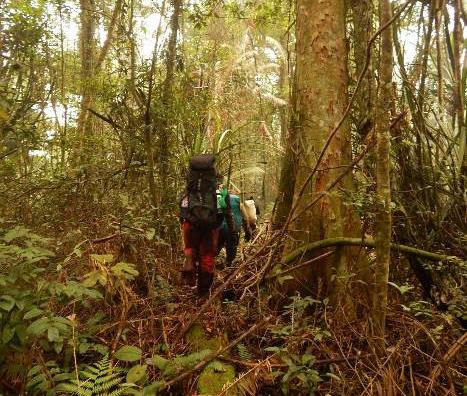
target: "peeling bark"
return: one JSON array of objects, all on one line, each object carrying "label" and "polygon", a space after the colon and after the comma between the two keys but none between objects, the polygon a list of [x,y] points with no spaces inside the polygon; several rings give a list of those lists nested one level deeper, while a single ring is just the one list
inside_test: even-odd
[{"label": "peeling bark", "polygon": [[[345,122],[331,141],[324,155],[314,180],[300,193],[309,173],[316,163],[329,135],[344,114],[348,101],[347,50],[345,36],[345,8],[343,0],[325,0],[317,2],[313,0],[297,0],[296,95],[295,113],[297,120],[298,159],[294,201],[298,213],[303,213],[296,221],[289,226],[289,234],[295,242],[290,242],[286,247],[285,254],[293,250],[297,243],[306,243],[339,236],[359,236],[360,225],[351,207],[344,204],[338,189],[352,190],[352,179],[349,174],[339,182],[338,188],[325,195],[320,205],[307,210],[307,203],[326,189],[328,185],[339,177],[351,160],[350,130],[349,123]],[[300,274],[309,279],[308,285],[316,294],[329,295],[333,304],[345,306],[351,315],[353,310],[350,294],[344,292],[349,278],[349,274],[360,261],[352,248],[341,248],[338,254],[323,260],[312,273],[308,270]]]}]

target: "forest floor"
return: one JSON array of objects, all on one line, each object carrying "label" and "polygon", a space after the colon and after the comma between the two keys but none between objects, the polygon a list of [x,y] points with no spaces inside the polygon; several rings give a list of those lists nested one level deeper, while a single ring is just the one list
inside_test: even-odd
[{"label": "forest floor", "polygon": [[[143,350],[151,369],[150,378],[161,379],[161,373],[151,356],[160,356],[173,362],[192,357],[196,358],[195,364],[183,366],[166,379],[165,393],[176,395],[306,395],[310,394],[327,395],[456,395],[466,391],[467,373],[461,352],[467,335],[452,316],[437,312],[432,306],[421,299],[421,292],[417,286],[410,290],[391,288],[389,297],[386,346],[385,351],[376,353],[368,322],[363,311],[355,318],[349,318],[343,309],[330,309],[327,300],[321,301],[297,293],[292,296],[284,295],[281,282],[259,282],[266,267],[270,265],[274,242],[264,231],[253,244],[241,243],[237,261],[233,268],[217,268],[215,282],[209,296],[198,297],[195,289],[181,284],[178,271],[182,266],[182,256],[175,250],[154,260],[153,264],[157,269],[146,282],[133,289],[122,305],[110,306],[110,317],[121,318],[102,330],[101,336],[114,351],[121,343],[139,346]],[[206,350],[211,351],[207,356],[195,355]],[[362,296],[353,296],[355,301],[363,301]]]},{"label": "forest floor", "polygon": [[[35,364],[49,376],[48,362],[59,365],[59,378],[74,379],[85,364],[95,364],[107,354],[130,374],[144,369],[144,376],[139,377],[139,395],[153,395],[143,390],[157,385],[159,395],[235,395],[266,396],[293,395],[461,395],[467,388],[467,372],[464,357],[467,334],[452,314],[437,311],[433,305],[423,299],[422,290],[403,257],[394,254],[389,294],[384,350],[377,349],[378,341],[374,339],[368,318],[370,309],[357,284],[350,284],[347,290],[357,307],[355,316],[340,307],[331,307],[328,299],[317,299],[286,286],[290,273],[278,276],[280,259],[278,236],[262,228],[252,243],[241,241],[236,261],[231,268],[222,268],[223,253],[218,257],[215,281],[208,296],[198,297],[196,289],[184,285],[179,277],[183,259],[180,239],[158,239],[153,229],[91,224],[81,231],[61,232],[60,238],[47,240],[49,245],[55,245],[55,256],[45,263],[41,273],[47,274],[34,288],[44,291],[48,281],[51,298],[38,306],[73,326],[72,340],[62,347],[62,355],[57,355],[51,346],[54,341],[53,333],[41,332],[34,343],[20,354],[8,356],[10,363],[9,377],[0,378],[0,394],[2,384],[12,389],[24,389],[26,381],[13,368],[15,363],[23,372]],[[101,295],[98,299],[76,298],[73,293],[83,293],[83,286]],[[139,351],[131,360],[120,359],[117,354],[124,348]],[[30,243],[35,243],[41,238],[25,229],[17,229],[15,238],[30,234]],[[20,316],[32,330],[39,316],[30,320],[19,307]],[[70,290],[69,300],[60,300],[59,290]],[[18,241],[15,249],[23,249]]]}]

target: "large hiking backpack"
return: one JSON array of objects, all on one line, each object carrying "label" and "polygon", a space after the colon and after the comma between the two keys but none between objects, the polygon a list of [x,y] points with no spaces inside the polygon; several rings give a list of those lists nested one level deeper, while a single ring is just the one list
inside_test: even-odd
[{"label": "large hiking backpack", "polygon": [[195,156],[190,159],[187,178],[188,213],[187,218],[194,226],[211,229],[218,226],[216,188],[217,176],[214,164],[215,160],[214,156],[210,154],[203,154]]}]

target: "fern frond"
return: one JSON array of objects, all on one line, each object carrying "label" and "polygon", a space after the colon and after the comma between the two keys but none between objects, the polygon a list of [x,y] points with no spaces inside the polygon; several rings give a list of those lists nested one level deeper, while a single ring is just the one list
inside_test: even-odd
[{"label": "fern frond", "polygon": [[[85,378],[83,379],[94,381],[99,373],[100,371],[95,372],[85,371],[84,370],[80,372],[80,377]],[[89,368],[85,369],[88,370],[89,370]]]},{"label": "fern frond", "polygon": [[108,356],[104,356],[100,361],[92,365],[86,367],[79,372],[79,377],[84,380],[79,382],[71,379],[69,383],[60,384],[59,389],[66,393],[71,393],[77,396],[114,396],[123,395],[128,390],[126,387],[122,386],[125,380],[124,370],[112,366],[111,362]]},{"label": "fern frond", "polygon": [[98,385],[96,384],[93,389],[94,392],[107,392],[118,385],[123,381],[123,377],[117,377],[113,379],[106,379],[102,384]]},{"label": "fern frond", "polygon": [[257,393],[257,377],[258,376],[254,375],[254,372],[250,372],[252,373],[246,375],[240,376],[236,382],[236,388],[238,392],[239,395],[244,396],[255,396]]},{"label": "fern frond", "polygon": [[237,343],[237,349],[239,357],[243,360],[251,360],[252,358],[252,356],[245,345],[243,343],[239,343],[238,345]]},{"label": "fern frond", "polygon": [[127,395],[128,393],[127,394],[128,389],[123,387],[121,387],[108,394],[107,396],[116,396]]},{"label": "fern frond", "polygon": [[265,36],[265,40],[269,47],[274,50],[277,55],[283,60],[287,60],[287,54],[281,43],[270,36]]}]

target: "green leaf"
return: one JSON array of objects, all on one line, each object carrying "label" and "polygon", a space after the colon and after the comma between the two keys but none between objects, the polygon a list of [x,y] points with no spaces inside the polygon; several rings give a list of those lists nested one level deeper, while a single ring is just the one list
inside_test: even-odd
[{"label": "green leaf", "polygon": [[332,373],[329,372],[325,374],[328,377],[334,379],[338,381],[341,381],[341,378],[338,376]]},{"label": "green leaf", "polygon": [[57,354],[60,354],[63,348],[63,339],[59,339],[59,340],[55,342],[53,346],[54,350]]},{"label": "green leaf", "polygon": [[31,323],[27,329],[27,332],[36,336],[41,334],[47,330],[49,326],[50,322],[48,318],[47,317],[43,317],[39,319],[38,319],[32,323]]},{"label": "green leaf", "polygon": [[20,311],[24,309],[25,305],[25,304],[24,300],[16,300],[16,305]]},{"label": "green leaf", "polygon": [[90,344],[86,342],[80,342],[78,348],[78,352],[79,354],[83,354],[86,353],[89,349],[90,348]]},{"label": "green leaf", "polygon": [[15,300],[12,296],[6,295],[2,295],[0,298],[0,308],[8,312],[12,310],[15,305],[16,301]]},{"label": "green leaf", "polygon": [[129,371],[126,378],[126,381],[130,383],[136,383],[144,378],[146,374],[147,369],[147,365],[134,365]]},{"label": "green leaf", "polygon": [[34,318],[42,314],[44,311],[36,307],[34,307],[26,313],[23,317],[25,320]]},{"label": "green leaf", "polygon": [[90,257],[91,259],[96,261],[102,264],[111,263],[113,260],[113,255],[111,254],[104,254],[100,255],[96,254],[91,254]]},{"label": "green leaf", "polygon": [[10,327],[11,326],[6,325],[3,329],[2,334],[2,340],[3,344],[7,344],[13,337],[15,333],[15,329]]},{"label": "green leaf", "polygon": [[154,238],[156,230],[153,228],[148,228],[150,229],[146,230],[146,237],[148,240],[152,240]]},{"label": "green leaf", "polygon": [[111,270],[115,275],[121,278],[132,280],[139,275],[139,272],[134,268],[136,267],[132,264],[127,263],[123,262],[119,262],[112,267]]},{"label": "green leaf", "polygon": [[55,342],[55,341],[59,340],[60,336],[59,335],[59,330],[55,327],[49,327],[47,333],[48,340],[51,342]]},{"label": "green leaf", "polygon": [[305,353],[301,358],[302,364],[306,365],[315,360],[315,356],[311,354]]},{"label": "green leaf", "polygon": [[388,284],[394,287],[403,295],[409,291],[413,289],[414,289],[414,287],[407,284],[402,285],[400,286],[392,282],[388,282]]},{"label": "green leaf", "polygon": [[143,392],[143,396],[152,396],[157,395],[157,392],[163,388],[165,384],[164,381],[157,381],[148,386],[144,387]]},{"label": "green leaf", "polygon": [[107,283],[107,279],[106,275],[96,270],[84,275],[85,279],[82,281],[82,285],[88,288],[90,287],[94,287],[98,281],[104,287]]},{"label": "green leaf", "polygon": [[26,236],[30,235],[30,230],[26,228],[20,226],[16,226],[16,227],[8,231],[3,238],[5,242],[11,242],[12,240]]},{"label": "green leaf", "polygon": [[142,354],[142,350],[139,348],[135,346],[127,346],[129,345],[121,347],[115,354],[114,357],[119,360],[124,361],[132,362],[141,359]]},{"label": "green leaf", "polygon": [[74,373],[60,373],[53,376],[53,380],[56,382],[60,382],[66,380],[70,380],[76,377]]},{"label": "green leaf", "polygon": [[109,348],[105,345],[101,344],[94,344],[93,347],[94,351],[95,350],[102,355],[104,355],[104,356],[109,352]]},{"label": "green leaf", "polygon": [[154,365],[155,366],[160,370],[164,370],[167,366],[169,362],[168,360],[159,355],[154,355],[151,360]]}]

